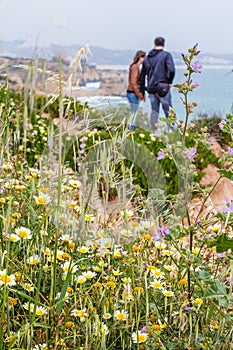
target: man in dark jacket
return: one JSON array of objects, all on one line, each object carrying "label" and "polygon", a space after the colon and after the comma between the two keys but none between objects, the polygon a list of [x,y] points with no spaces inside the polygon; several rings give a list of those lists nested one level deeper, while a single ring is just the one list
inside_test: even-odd
[{"label": "man in dark jacket", "polygon": [[[172,105],[170,89],[175,75],[175,67],[173,59],[171,53],[164,51],[164,47],[165,41],[163,37],[157,37],[154,41],[154,49],[151,50],[144,59],[142,66],[140,81],[141,89],[142,94],[144,95],[146,90],[148,91],[152,109],[151,114],[151,128],[155,130],[155,126],[158,122],[160,104],[161,102],[165,115],[167,119],[169,115],[169,109]],[[169,84],[168,91],[164,97],[160,97],[158,93],[158,83],[165,83]]]}]

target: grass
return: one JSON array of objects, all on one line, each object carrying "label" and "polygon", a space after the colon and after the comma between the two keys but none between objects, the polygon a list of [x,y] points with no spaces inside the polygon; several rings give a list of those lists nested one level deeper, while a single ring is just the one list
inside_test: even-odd
[{"label": "grass", "polygon": [[[228,210],[208,220],[191,218],[189,223],[177,214],[173,199],[152,196],[145,199],[139,185],[135,187],[132,169],[126,165],[119,147],[130,136],[132,145],[138,134],[128,132],[124,123],[109,128],[109,143],[100,140],[96,143],[97,128],[91,128],[100,118],[107,125],[106,118],[99,115],[93,120],[93,111],[83,108],[80,128],[74,123],[77,128],[73,134],[68,131],[71,123],[62,117],[72,106],[63,95],[60,80],[59,109],[59,125],[57,129],[52,118],[44,118],[42,113],[45,107],[36,110],[36,97],[26,98],[21,105],[5,86],[1,88],[4,98],[1,103],[0,166],[1,171],[0,186],[0,349],[86,349],[126,350],[135,349],[212,349],[227,350],[232,349],[232,295],[233,277],[232,250],[227,248],[221,253],[215,245],[216,240],[223,235],[232,239],[232,211]],[[83,161],[84,173],[78,172],[67,163],[65,155],[73,149],[74,162]],[[111,207],[109,200],[109,191],[114,188],[118,191],[118,207]],[[83,149],[87,150],[88,139],[91,151],[97,145],[93,160],[90,156],[85,164]],[[102,199],[97,195],[97,185],[103,181]],[[144,148],[147,141],[145,137],[139,137]],[[163,206],[158,215],[158,201]],[[73,116],[80,119],[80,110]]]}]

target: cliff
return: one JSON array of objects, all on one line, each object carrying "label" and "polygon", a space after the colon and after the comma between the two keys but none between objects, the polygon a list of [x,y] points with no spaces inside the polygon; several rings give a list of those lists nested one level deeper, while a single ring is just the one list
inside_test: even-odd
[{"label": "cliff", "polygon": [[[16,90],[22,90],[25,88],[25,84],[33,83],[34,89],[40,93],[55,94],[59,93],[59,72],[60,70],[57,58],[53,58],[52,60],[34,59],[35,60],[5,57],[0,57],[0,83],[3,84],[7,80],[10,88]],[[83,61],[82,67],[73,71],[71,67],[69,58],[64,57],[62,60],[61,75],[62,75],[63,87],[67,86],[72,74],[72,79],[71,86],[76,88],[71,90],[77,97],[80,96],[101,95],[105,96],[109,95],[116,96],[125,96],[127,85],[128,72],[123,69],[99,69],[94,65],[89,65]],[[85,85],[92,82],[99,82],[99,87],[96,89],[84,89]]]}]

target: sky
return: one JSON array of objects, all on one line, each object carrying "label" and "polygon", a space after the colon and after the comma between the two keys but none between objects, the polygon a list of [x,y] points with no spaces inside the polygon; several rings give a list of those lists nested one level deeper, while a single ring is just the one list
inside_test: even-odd
[{"label": "sky", "polygon": [[233,0],[150,0],[26,0],[0,0],[0,39],[5,41],[17,39],[25,40],[25,46],[44,46],[51,43],[65,45],[83,45],[87,43],[91,46],[97,46],[112,49],[122,50],[129,49],[134,51],[141,49],[147,51],[153,47],[153,41],[156,36],[163,36],[166,41],[166,49],[170,51],[184,53],[191,47],[197,43],[200,50],[204,53],[233,53]]}]

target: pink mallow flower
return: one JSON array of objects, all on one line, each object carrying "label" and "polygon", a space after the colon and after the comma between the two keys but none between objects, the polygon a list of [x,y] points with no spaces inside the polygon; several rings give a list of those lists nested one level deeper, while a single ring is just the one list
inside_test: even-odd
[{"label": "pink mallow flower", "polygon": [[165,157],[164,153],[162,149],[160,149],[158,153],[157,161],[158,160],[160,160],[164,158]]},{"label": "pink mallow flower", "polygon": [[197,151],[196,152],[196,148],[192,147],[194,148],[190,148],[192,149],[186,151],[186,153],[190,161],[194,162],[194,155],[195,155]]},{"label": "pink mallow flower", "polygon": [[228,152],[230,156],[233,156],[233,148],[229,146],[228,148]]},{"label": "pink mallow flower", "polygon": [[226,121],[225,120],[221,120],[218,124],[218,125],[221,131],[222,129],[223,131],[224,126],[226,123]]}]

